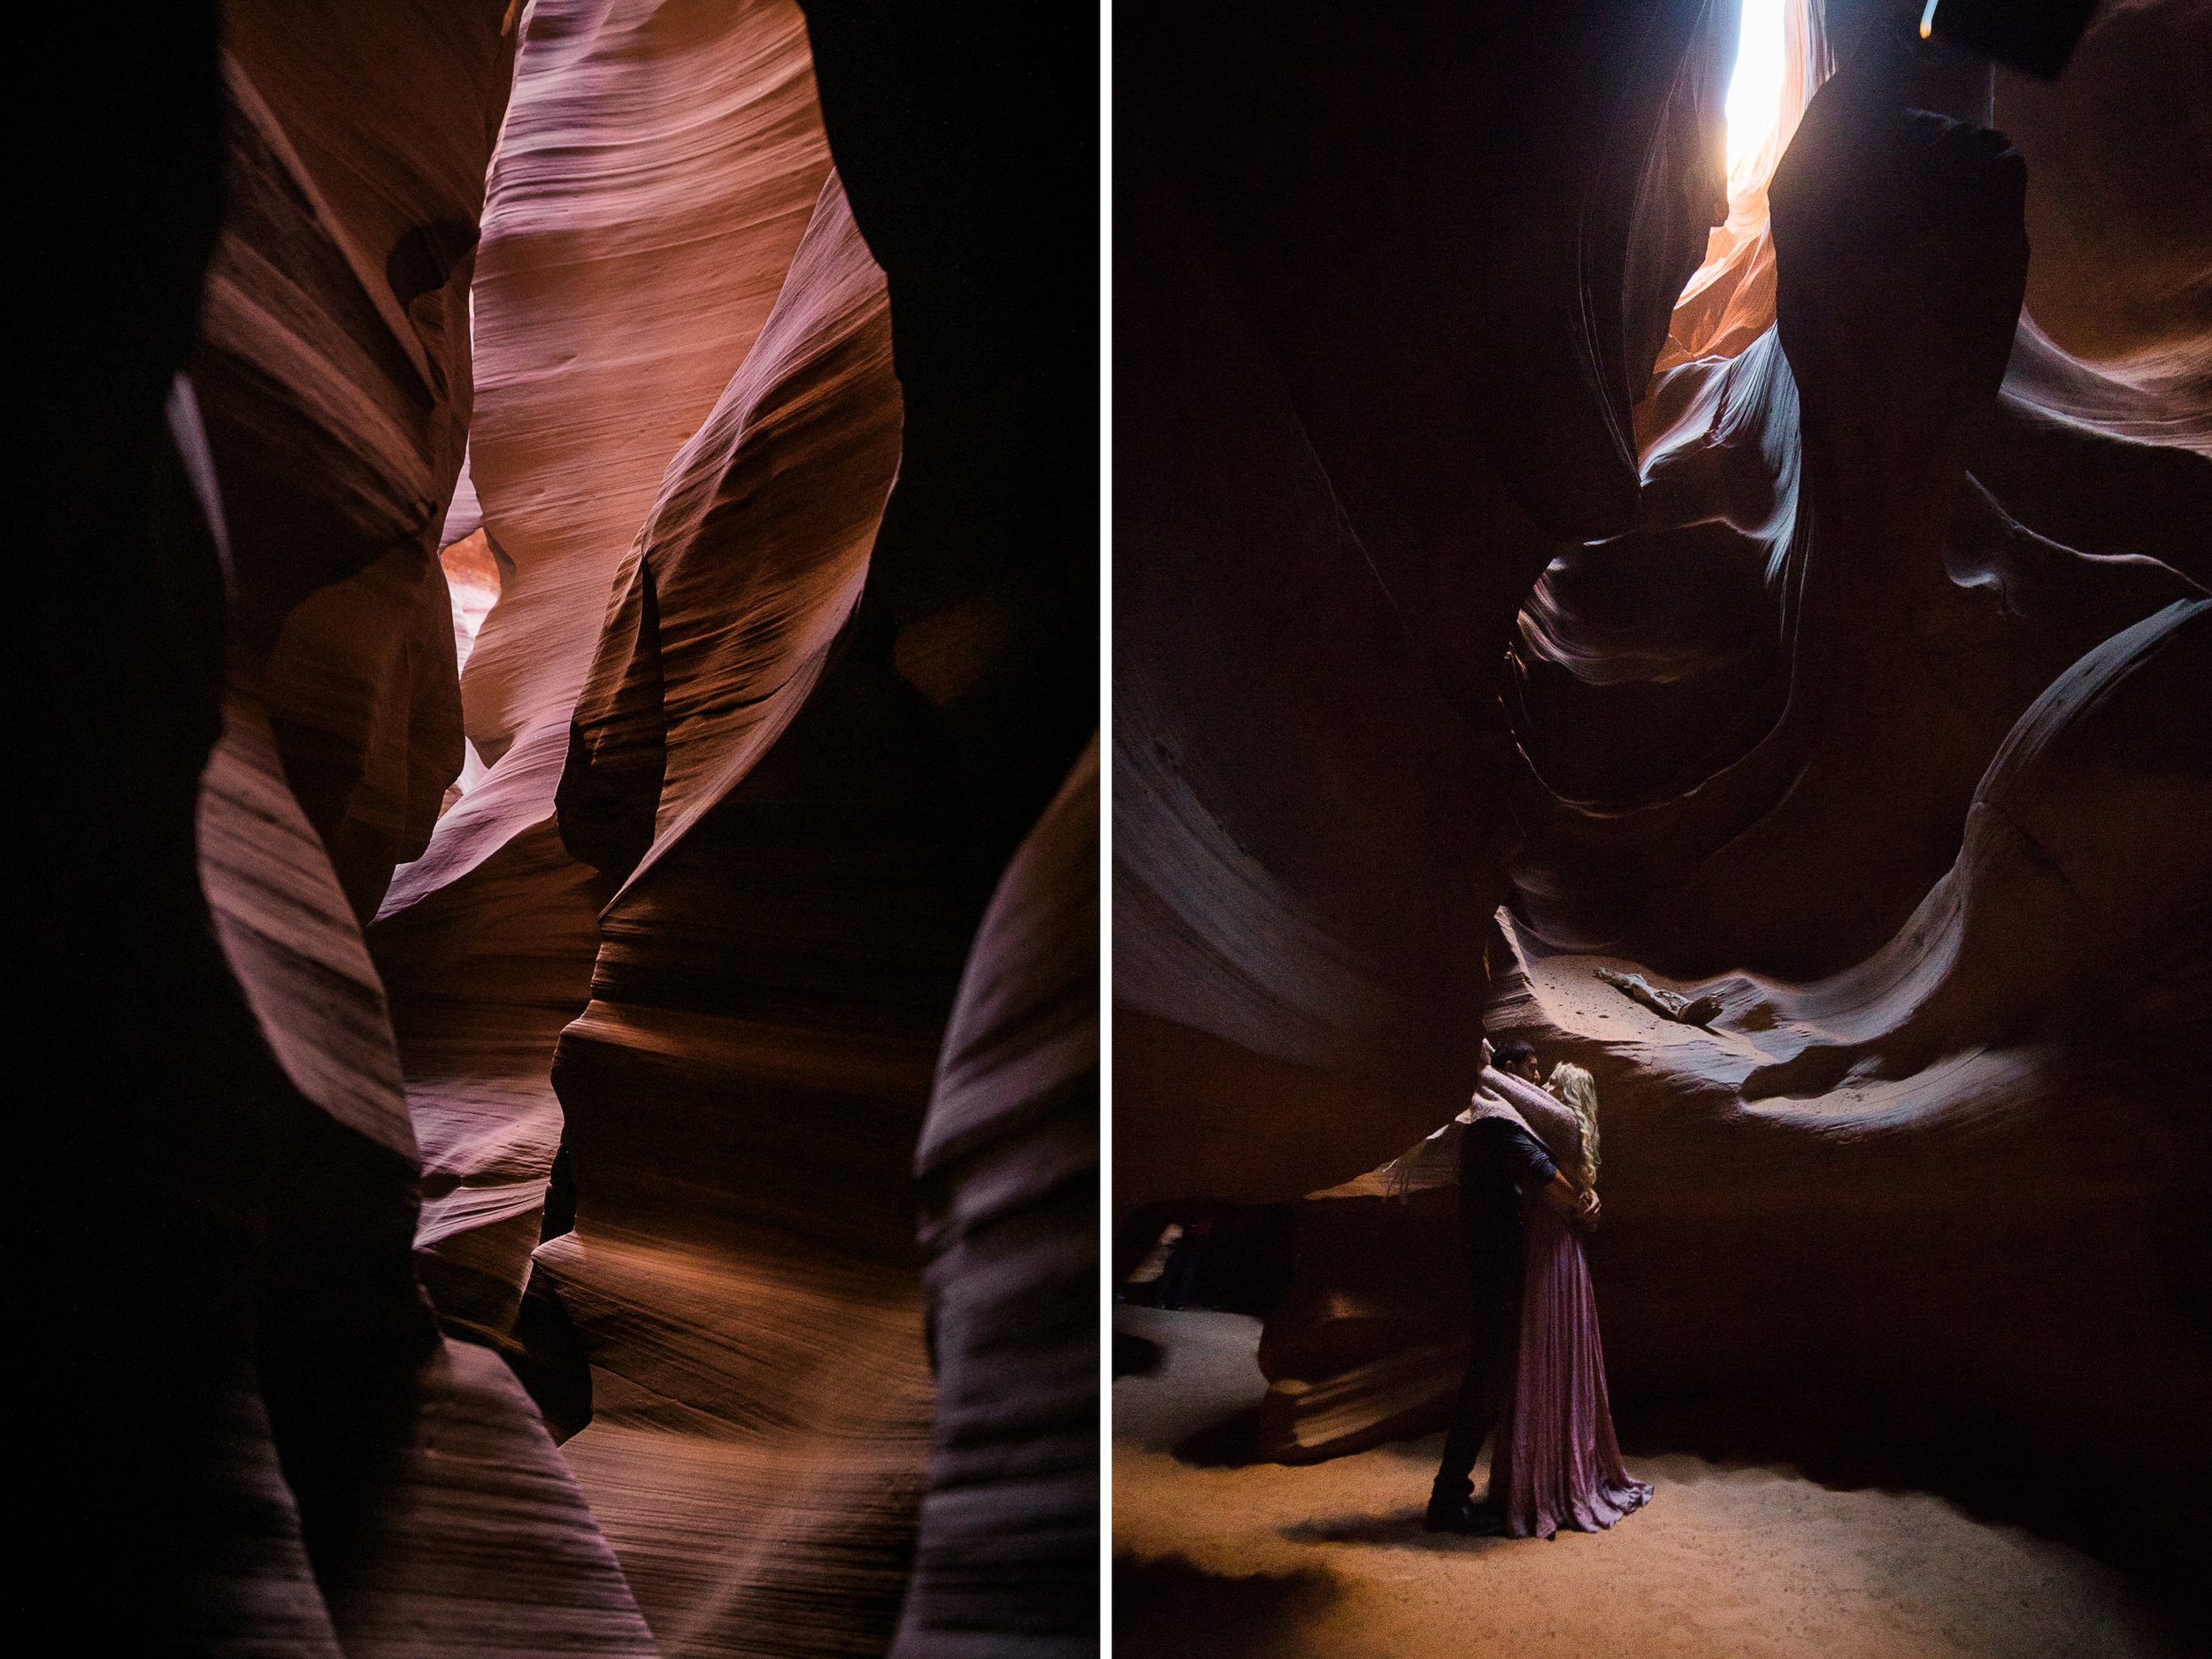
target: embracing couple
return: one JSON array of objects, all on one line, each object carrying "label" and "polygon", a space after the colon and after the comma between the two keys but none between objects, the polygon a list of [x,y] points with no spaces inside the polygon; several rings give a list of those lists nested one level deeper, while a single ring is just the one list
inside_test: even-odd
[{"label": "embracing couple", "polygon": [[[1472,1301],[1469,1362],[1424,1524],[1429,1531],[1527,1537],[1605,1528],[1647,1502],[1652,1489],[1625,1471],[1611,1425],[1596,1314],[1580,1234],[1598,1221],[1596,1096],[1590,1072],[1569,1063],[1555,1067],[1547,1087],[1533,1049],[1523,1041],[1499,1044],[1462,1123],[1457,1171],[1462,1236]],[[1494,1428],[1491,1479],[1485,1502],[1472,1499],[1471,1470]]]}]

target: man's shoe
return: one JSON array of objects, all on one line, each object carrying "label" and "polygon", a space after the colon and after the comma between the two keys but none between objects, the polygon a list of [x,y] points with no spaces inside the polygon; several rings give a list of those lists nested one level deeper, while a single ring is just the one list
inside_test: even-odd
[{"label": "man's shoe", "polygon": [[1505,1532],[1504,1518],[1499,1510],[1468,1498],[1453,1502],[1431,1502],[1423,1521],[1425,1532],[1472,1536],[1502,1536]]}]

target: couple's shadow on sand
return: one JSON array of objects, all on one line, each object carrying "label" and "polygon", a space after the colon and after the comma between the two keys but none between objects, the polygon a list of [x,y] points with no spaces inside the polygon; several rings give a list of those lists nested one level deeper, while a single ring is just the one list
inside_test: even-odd
[{"label": "couple's shadow on sand", "polygon": [[1478,1536],[1428,1532],[1424,1527],[1425,1509],[1417,1505],[1379,1514],[1358,1514],[1314,1518],[1279,1529],[1279,1535],[1293,1542],[1310,1544],[1348,1544],[1394,1548],[1410,1548],[1433,1553],[1479,1554],[1530,1540],[1499,1536]]},{"label": "couple's shadow on sand", "polygon": [[[1508,1538],[1430,1532],[1424,1528],[1425,1505],[1415,1504],[1385,1512],[1318,1517],[1279,1529],[1279,1535],[1293,1542],[1346,1544],[1461,1554],[1477,1554],[1525,1540]],[[1178,1461],[1199,1467],[1245,1467],[1259,1461],[1255,1449],[1259,1412],[1252,1408],[1187,1437],[1174,1448]],[[1422,1441],[1417,1449],[1390,1448],[1423,1478],[1434,1463],[1438,1448]]]}]

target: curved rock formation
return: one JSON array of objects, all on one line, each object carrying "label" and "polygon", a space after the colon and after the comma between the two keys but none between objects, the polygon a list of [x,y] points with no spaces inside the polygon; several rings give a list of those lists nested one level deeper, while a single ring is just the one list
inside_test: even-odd
[{"label": "curved rock formation", "polygon": [[595,915],[612,887],[565,851],[553,817],[572,709],[598,648],[614,576],[675,458],[738,373],[773,305],[830,166],[814,104],[802,19],[785,4],[726,10],[643,5],[533,8],[515,71],[515,93],[488,185],[480,280],[472,292],[481,398],[469,436],[469,476],[487,550],[498,561],[498,601],[480,624],[462,685],[465,731],[484,771],[396,880],[374,931],[374,947],[399,1009],[416,1115],[440,1151],[421,1246],[448,1315],[505,1333],[517,1311],[561,1129],[549,1078],[554,1039],[587,1001],[598,940]]},{"label": "curved rock formation", "polygon": [[[1635,511],[1628,413],[1719,204],[1718,99],[1729,33],[1720,8],[1656,4],[1632,32],[1601,8],[1540,14],[1504,8],[1449,19],[1413,8],[1226,12],[1172,29],[1126,89],[1118,181],[1130,248],[1116,295],[1121,407],[1145,411],[1119,434],[1117,630],[1117,992],[1133,1039],[1118,1049],[1118,1203],[1187,1194],[1284,1197],[1374,1165],[1448,1115],[1472,1063],[1481,922],[1496,902],[1510,739],[1495,697],[1496,646],[1557,543],[1617,531]],[[1246,1126],[1263,1110],[1278,1128],[1255,1140]]]},{"label": "curved rock formation", "polygon": [[1025,1654],[1094,1653],[1099,1609],[1094,1540],[1099,1494],[1097,1386],[1099,756],[1094,741],[1008,869],[969,957],[918,1149],[931,1347],[939,1386],[930,1489],[924,1501],[917,1565],[894,1651],[902,1659],[974,1653],[986,1643],[977,1633],[1006,1627]]},{"label": "curved rock formation", "polygon": [[595,652],[612,579],[662,486],[665,470],[722,396],[772,310],[831,165],[817,111],[803,17],[787,0],[736,6],[632,3],[534,6],[487,203],[474,319],[482,393],[471,434],[471,473],[492,535],[512,566],[496,618],[488,619],[465,684],[471,737],[491,764],[547,723],[563,728]]},{"label": "curved rock formation", "polygon": [[472,405],[467,303],[486,169],[505,107],[514,39],[494,8],[452,19],[405,4],[358,12],[341,28],[303,30],[281,4],[230,11],[224,73],[230,130],[225,223],[211,270],[193,370],[223,491],[237,575],[237,624],[296,792],[332,853],[357,916],[373,916],[393,867],[421,852],[463,757],[435,538],[461,466]]},{"label": "curved rock formation", "polygon": [[2191,376],[2201,402],[2212,365],[2212,182],[2201,88],[2212,56],[2202,6],[2170,0],[2122,0],[2100,9],[2062,78],[2054,84],[2002,68],[1996,73],[1995,119],[2028,160],[2031,182],[2025,212],[2028,234],[2038,252],[2028,287],[2027,307],[2055,342],[2078,357],[2139,368],[2160,365]]},{"label": "curved rock formation", "polygon": [[[56,457],[56,478],[93,487],[38,534],[118,577],[53,685],[115,730],[71,775],[97,828],[58,858],[64,996],[125,1029],[50,1113],[72,1169],[108,1141],[106,1188],[61,1226],[75,1486],[57,1541],[82,1555],[104,1525],[134,1594],[55,1631],[55,1652],[843,1652],[889,1646],[905,1594],[934,1428],[959,1486],[936,1554],[951,1623],[930,1651],[1067,1624],[1068,1561],[1091,1562],[1068,1464],[1095,1416],[1070,1399],[1089,1333],[1033,1325],[1091,1255],[1079,1204],[1086,987],[1064,972],[1087,932],[1067,889],[1065,807],[1011,887],[991,972],[1050,1001],[1057,1039],[1027,1068],[984,991],[947,1087],[999,1124],[996,1195],[956,1149],[930,1165],[941,1302],[965,1311],[939,1348],[973,1393],[1035,1380],[1034,1410],[934,1421],[916,1225],[915,1144],[971,938],[994,887],[1090,731],[1085,493],[1067,474],[994,476],[1013,426],[1031,457],[1086,452],[1083,378],[1064,349],[977,386],[944,368],[963,349],[1002,368],[1038,311],[942,303],[946,275],[1021,230],[987,185],[955,177],[932,131],[881,160],[915,99],[857,123],[872,202],[911,285],[929,462],[905,533],[879,534],[902,451],[892,301],[829,163],[803,16],[790,5],[478,6],[449,17],[398,0],[327,26],[253,3],[180,19],[115,48],[132,117],[62,173],[141,212],[64,258],[51,313],[98,351],[35,357],[35,382],[87,451]],[[901,25],[843,19],[837,50],[864,71],[975,101],[984,73],[902,50]],[[962,1539],[1051,1515],[1060,1528],[1012,1578],[962,1580]],[[896,230],[964,212],[980,246],[916,250]],[[1037,1246],[1034,1281],[1002,1285],[1004,1228]],[[1086,84],[1050,26],[1026,31],[1054,44],[1053,96]],[[1057,488],[1058,536],[1005,503]],[[974,1433],[997,1437],[987,1480],[956,1464]],[[1019,1357],[995,1355],[994,1316],[1035,1339]],[[1089,227],[1078,190],[1036,225]],[[1022,176],[1080,168],[1064,144]]]},{"label": "curved rock formation", "polygon": [[[535,1651],[552,1640],[603,1654],[650,1651],[630,1595],[526,1394],[491,1356],[442,1343],[408,1265],[416,1206],[414,1145],[381,988],[361,941],[357,908],[380,881],[368,849],[390,841],[389,801],[443,786],[434,722],[424,739],[414,623],[424,584],[387,575],[433,554],[430,493],[451,410],[423,373],[431,307],[403,313],[385,275],[357,257],[371,222],[333,208],[281,114],[309,74],[288,81],[282,52],[255,60],[256,17],[232,21],[235,55],[219,70],[210,40],[165,68],[191,95],[150,101],[157,112],[228,93],[227,154],[182,149],[176,188],[208,200],[218,161],[233,181],[196,354],[207,387],[175,379],[167,419],[133,434],[122,406],[121,548],[152,586],[110,594],[141,665],[91,642],[84,668],[111,680],[127,774],[137,803],[79,796],[115,827],[54,864],[68,891],[122,890],[111,971],[160,991],[131,1007],[119,1040],[83,1041],[110,1069],[61,1105],[76,1134],[105,1142],[116,1177],[88,1219],[106,1239],[63,1278],[101,1310],[91,1326],[74,1310],[91,1373],[66,1395],[105,1423],[77,1425],[59,1538],[85,1548],[73,1517],[88,1509],[135,1586],[112,1607],[75,1607],[66,1628],[34,1615],[42,1646],[195,1652],[279,1645],[294,1653],[453,1650]],[[357,678],[287,675],[287,650],[338,613],[298,617],[365,571],[377,572],[347,625],[380,618]],[[282,741],[311,728],[348,748],[318,822],[302,807],[314,747]],[[182,369],[188,339],[115,329],[139,380]],[[190,309],[201,288],[196,260],[155,269],[153,316]],[[105,954],[98,901],[74,907],[69,956]],[[320,476],[301,523],[279,511],[287,464]],[[494,16],[474,41],[495,67],[502,48]],[[440,594],[427,660],[449,645]],[[96,377],[85,396],[97,409],[118,388]]]},{"label": "curved rock formation", "polygon": [[[741,1631],[781,1631],[780,1643],[887,1637],[903,1582],[932,1402],[911,1256],[910,1159],[960,949],[942,883],[943,797],[909,691],[856,630],[832,669],[897,462],[899,412],[885,289],[832,176],[769,322],[723,400],[671,465],[573,719],[559,821],[565,842],[623,885],[603,912],[590,1003],[561,1036],[555,1071],[576,1185],[575,1225],[537,1255],[593,1365],[594,1425],[569,1446],[656,1624],[680,1651],[735,1650]],[[763,1573],[749,1539],[777,1537],[784,1570]]]}]

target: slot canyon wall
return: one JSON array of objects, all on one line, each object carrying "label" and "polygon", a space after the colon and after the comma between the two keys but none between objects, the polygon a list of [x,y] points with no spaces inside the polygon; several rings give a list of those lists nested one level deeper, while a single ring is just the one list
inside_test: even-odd
[{"label": "slot canyon wall", "polygon": [[48,241],[26,388],[42,421],[27,453],[35,705],[47,710],[33,951],[50,966],[35,1089],[35,1323],[60,1350],[35,1491],[57,1590],[96,1563],[122,1593],[39,1609],[52,1649],[180,1654],[1095,1652],[1096,899],[1095,38],[1079,19],[749,0],[485,0],[455,10],[394,0],[331,17],[277,0],[241,0],[68,44],[102,91],[54,118],[33,211]]},{"label": "slot canyon wall", "polygon": [[[1732,53],[1733,7],[1655,0],[1631,10],[1295,6],[1276,28],[1235,7],[1155,52],[1118,89],[1117,403],[1116,541],[1116,1205],[1174,1200],[1301,1203],[1296,1265],[1263,1337],[1258,1455],[1307,1463],[1442,1425],[1458,1372],[1456,1282],[1404,1264],[1453,1260],[1451,1206],[1364,1179],[1463,1106],[1485,1026],[1593,1070],[1604,1103],[1606,1225],[1590,1245],[1617,1413],[1633,1444],[1794,1460],[1817,1478],[1927,1487],[2076,1540],[2178,1594],[2206,1540],[2192,1492],[2212,1467],[2208,997],[2212,986],[2212,265],[2206,8],[2176,0],[2109,4],[2055,86],[1916,40],[1918,9],[1829,0],[1794,25],[1798,90],[1815,94],[1754,210],[1724,200],[1719,100]],[[1606,971],[1719,1004],[1701,1026],[1665,1018],[1598,978]]]}]

